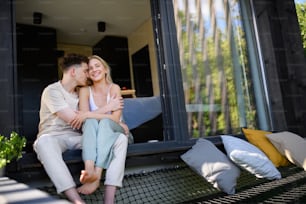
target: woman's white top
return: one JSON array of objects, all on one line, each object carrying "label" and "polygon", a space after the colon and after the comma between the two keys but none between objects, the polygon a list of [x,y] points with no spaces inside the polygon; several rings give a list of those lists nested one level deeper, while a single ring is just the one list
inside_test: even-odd
[{"label": "woman's white top", "polygon": [[[89,85],[89,105],[90,111],[93,111],[98,109],[99,108],[95,103],[91,87]],[[108,89],[107,96],[107,105],[109,102],[111,97],[110,92],[110,90],[112,86],[112,84],[111,84]],[[106,113],[109,114],[111,114],[111,112]]]}]

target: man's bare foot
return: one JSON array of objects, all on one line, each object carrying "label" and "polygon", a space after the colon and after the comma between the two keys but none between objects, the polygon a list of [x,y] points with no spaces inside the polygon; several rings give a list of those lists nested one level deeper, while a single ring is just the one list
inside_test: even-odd
[{"label": "man's bare foot", "polygon": [[99,187],[100,183],[99,179],[98,179],[93,182],[83,184],[81,187],[77,188],[77,190],[79,193],[87,195],[92,193]]},{"label": "man's bare foot", "polygon": [[97,180],[100,177],[96,174],[98,173],[92,172],[87,172],[86,170],[82,170],[81,173],[80,178],[80,182],[83,184],[87,183],[91,183]]}]

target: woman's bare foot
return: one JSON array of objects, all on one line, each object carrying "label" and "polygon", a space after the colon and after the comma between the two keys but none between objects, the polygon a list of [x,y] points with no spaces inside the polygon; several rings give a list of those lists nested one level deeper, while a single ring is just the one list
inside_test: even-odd
[{"label": "woman's bare foot", "polygon": [[86,169],[81,171],[81,174],[79,179],[82,184],[89,182],[92,182],[97,179],[95,175],[97,175],[96,173],[95,166],[95,162],[92,160],[86,160],[84,163],[85,168]]},{"label": "woman's bare foot", "polygon": [[80,178],[80,182],[83,184],[87,183],[91,183],[97,180],[99,177],[96,172],[89,172],[85,170],[82,170],[81,173]]},{"label": "woman's bare foot", "polygon": [[98,188],[100,184],[100,180],[99,179],[95,180],[95,181],[83,184],[81,187],[77,188],[77,190],[79,193],[87,195],[92,193]]}]

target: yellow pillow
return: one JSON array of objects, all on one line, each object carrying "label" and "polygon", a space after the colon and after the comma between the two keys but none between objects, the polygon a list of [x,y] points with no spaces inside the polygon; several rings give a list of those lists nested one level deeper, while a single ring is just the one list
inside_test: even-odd
[{"label": "yellow pillow", "polygon": [[242,128],[242,130],[245,136],[249,142],[257,147],[264,152],[267,156],[272,162],[276,167],[283,166],[288,166],[290,163],[285,156],[282,155],[275,147],[266,136],[267,134],[271,134],[272,132],[265,131],[261,130],[254,130],[250,129]]}]

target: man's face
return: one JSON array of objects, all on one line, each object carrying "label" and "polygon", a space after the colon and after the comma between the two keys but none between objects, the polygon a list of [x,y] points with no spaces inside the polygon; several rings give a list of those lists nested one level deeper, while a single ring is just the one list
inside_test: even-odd
[{"label": "man's face", "polygon": [[75,68],[75,78],[78,86],[85,86],[87,81],[88,73],[88,67],[87,63],[82,63],[79,67]]}]

